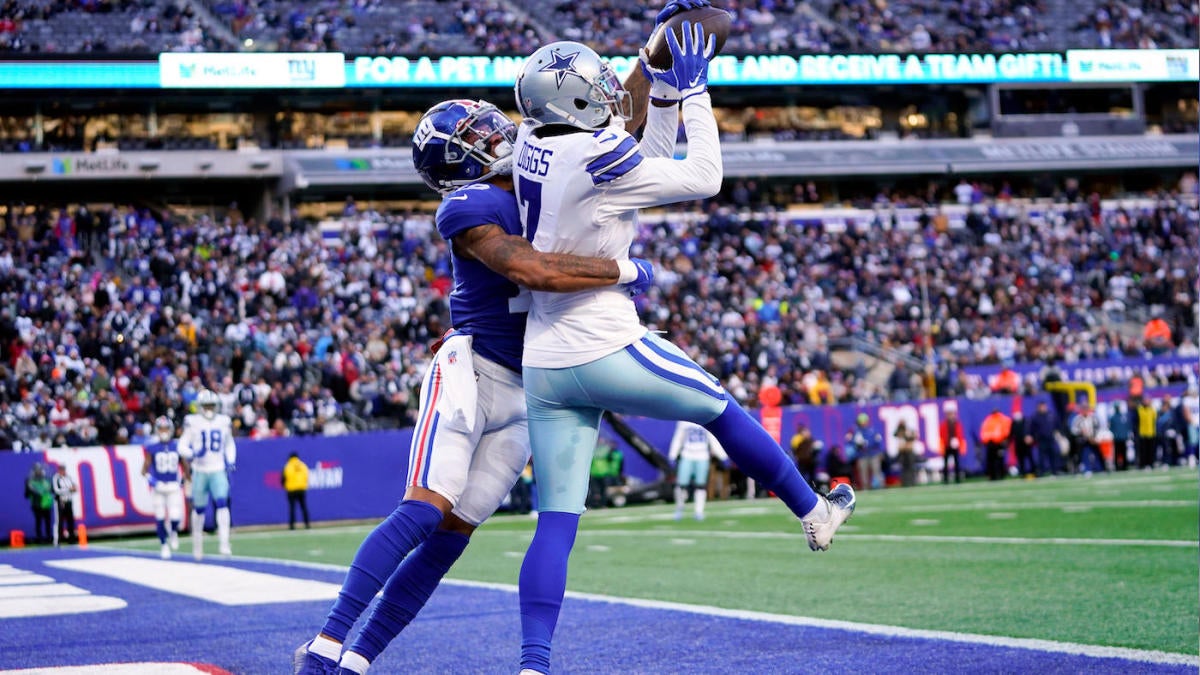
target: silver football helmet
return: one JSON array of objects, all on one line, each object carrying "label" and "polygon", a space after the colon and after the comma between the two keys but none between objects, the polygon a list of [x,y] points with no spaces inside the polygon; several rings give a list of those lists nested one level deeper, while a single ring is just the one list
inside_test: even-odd
[{"label": "silver football helmet", "polygon": [[541,47],[529,57],[518,76],[514,89],[518,108],[525,118],[535,124],[564,124],[583,129],[592,130],[607,126],[614,115],[626,121],[632,116],[632,99],[614,72],[594,50],[583,44],[569,41],[559,41]]}]

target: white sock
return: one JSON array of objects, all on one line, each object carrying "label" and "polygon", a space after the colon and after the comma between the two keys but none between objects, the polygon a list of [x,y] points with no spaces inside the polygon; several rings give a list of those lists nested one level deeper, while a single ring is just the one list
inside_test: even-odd
[{"label": "white sock", "polygon": [[319,636],[314,638],[309,647],[308,651],[314,654],[331,660],[337,662],[341,655],[341,650],[342,644],[324,636]]},{"label": "white sock", "polygon": [[675,486],[674,493],[676,510],[681,512],[683,510],[687,495],[686,489],[681,486]]},{"label": "white sock", "polygon": [[707,494],[705,490],[697,488],[693,496],[695,513],[697,515],[703,515]]},{"label": "white sock", "polygon": [[828,500],[819,496],[816,504],[809,512],[802,516],[802,520],[809,520],[814,519],[823,520],[827,518],[830,510]]},{"label": "white sock", "polygon": [[218,508],[216,512],[216,518],[219,541],[220,547],[228,547],[230,540],[230,530],[231,518],[229,509],[226,507],[224,508]]},{"label": "white sock", "polygon": [[342,655],[339,663],[340,667],[350,670],[361,675],[365,675],[371,663],[364,657],[351,651],[347,651]]},{"label": "white sock", "polygon": [[203,531],[204,523],[204,515],[202,512],[194,511],[191,526],[193,544],[193,548],[198,550],[202,548]]}]

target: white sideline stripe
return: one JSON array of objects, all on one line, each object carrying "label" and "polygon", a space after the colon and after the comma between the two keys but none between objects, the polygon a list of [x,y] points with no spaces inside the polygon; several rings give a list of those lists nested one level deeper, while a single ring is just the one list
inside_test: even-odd
[{"label": "white sideline stripe", "polygon": [[147,673],[153,673],[157,675],[196,675],[210,672],[196,667],[190,664],[147,662],[145,663],[131,663],[76,666],[62,666],[15,670],[4,670],[0,672],[9,675],[143,675]]},{"label": "white sideline stripe", "polygon": [[36,597],[0,599],[0,619],[63,615],[75,615],[83,613],[106,611],[125,608],[127,604],[125,600],[116,597],[92,595],[86,594],[56,597],[53,602],[47,602],[44,598]]},{"label": "white sideline stripe", "polygon": [[[1067,643],[1039,639],[1015,638],[910,628],[806,617],[801,617],[746,610],[735,610],[709,606],[621,597],[567,591],[565,596],[576,599],[734,619],[830,629],[895,637],[938,640],[1086,656],[1100,658],[1113,658],[1146,663],[1200,665],[1200,656],[1157,651]],[[481,588],[515,593],[519,590],[515,585],[446,579],[443,583],[465,587]]]},{"label": "white sideline stripe", "polygon": [[[1181,548],[1200,548],[1200,541],[1178,540],[1100,539],[1065,538],[977,537],[955,536],[864,534],[839,533],[838,540],[971,544],[1117,546]],[[581,529],[578,534],[582,536],[603,536],[610,535],[659,538],[673,534],[685,534],[699,538],[752,539],[768,539],[805,541],[804,535],[799,533],[707,530],[689,530],[667,531],[659,529],[653,530]],[[481,530],[476,531],[473,536],[507,534],[511,536],[511,532]]]},{"label": "white sideline stripe", "polygon": [[23,572],[16,574],[9,574],[0,576],[0,587],[12,585],[21,585],[50,583],[55,581],[50,577],[29,572]]},{"label": "white sideline stripe", "polygon": [[340,589],[339,585],[315,581],[298,579],[222,566],[176,561],[168,561],[130,556],[103,557],[48,561],[44,564],[54,567],[115,578],[126,582],[228,606],[233,606],[335,599]]},{"label": "white sideline stripe", "polygon": [[[654,609],[668,610],[703,615],[789,625],[836,629],[887,636],[949,641],[1105,658],[1114,658],[1147,663],[1196,665],[1200,667],[1200,657],[1168,652],[1079,644],[1027,638],[1014,638],[909,628],[805,617],[696,605],[567,591],[566,596],[571,598]],[[347,573],[350,567],[332,564],[256,557],[238,557],[239,560],[278,564],[282,566]],[[501,591],[515,594],[519,591],[516,585],[453,579],[446,578],[442,583],[448,585]]]}]

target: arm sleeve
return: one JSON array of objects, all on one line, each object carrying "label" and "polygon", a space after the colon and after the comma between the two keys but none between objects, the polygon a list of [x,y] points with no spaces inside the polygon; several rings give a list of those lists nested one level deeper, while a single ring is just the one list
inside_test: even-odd
[{"label": "arm sleeve", "polygon": [[641,149],[644,156],[648,158],[672,158],[674,154],[678,132],[679,112],[678,104],[665,107],[660,107],[650,104],[648,108],[646,122],[641,143]]},{"label": "arm sleeve", "polygon": [[177,450],[182,458],[187,459],[191,459],[194,455],[192,444],[193,432],[193,427],[185,417],[183,430],[177,444]]},{"label": "arm sleeve", "polygon": [[682,448],[686,425],[685,423],[679,422],[676,427],[670,445],[668,459],[673,461],[678,458]]},{"label": "arm sleeve", "polygon": [[226,465],[231,465],[236,464],[237,449],[232,430],[231,424],[227,423],[225,426],[226,441],[224,451]]},{"label": "arm sleeve", "polygon": [[597,183],[611,204],[622,209],[648,207],[710,197],[719,192],[723,173],[721,153],[715,120],[712,112],[710,95],[706,93],[689,97],[683,104],[684,125],[689,139],[686,158],[680,160],[664,157],[643,157],[641,161],[618,177],[603,183]]}]

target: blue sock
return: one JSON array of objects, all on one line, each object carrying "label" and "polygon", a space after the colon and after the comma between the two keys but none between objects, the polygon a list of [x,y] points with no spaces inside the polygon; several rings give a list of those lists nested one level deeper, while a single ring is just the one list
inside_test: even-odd
[{"label": "blue sock", "polygon": [[437,529],[403,561],[384,586],[382,596],[349,649],[372,663],[396,636],[410,623],[425,604],[446,573],[462,554],[469,541],[469,537],[460,533]]},{"label": "blue sock", "polygon": [[178,533],[180,531],[181,521],[179,520],[171,520],[171,531]]},{"label": "blue sock", "polygon": [[157,535],[161,543],[167,543],[167,531],[165,521],[161,520],[156,520],[156,529]]},{"label": "blue sock", "polygon": [[728,455],[741,471],[774,492],[798,518],[804,516],[817,504],[818,498],[789,457],[761,425],[735,402],[730,401],[725,410],[714,420],[704,425],[718,440]]},{"label": "blue sock", "polygon": [[328,615],[321,633],[343,643],[352,626],[406,555],[427,538],[442,520],[443,514],[437,507],[418,500],[405,500],[378,526],[366,538],[359,548],[337,598]]},{"label": "blue sock", "polygon": [[556,512],[541,512],[539,516],[535,534],[523,561],[519,578],[519,587],[522,635],[521,667],[549,674],[551,643],[566,587],[568,560],[578,528],[579,514]]}]

